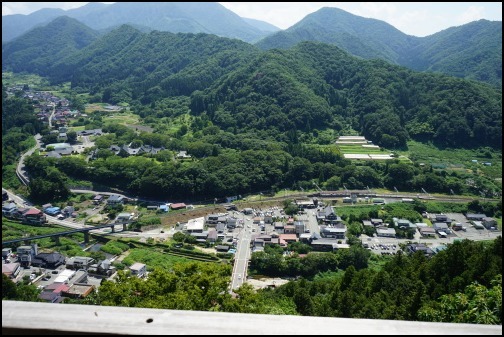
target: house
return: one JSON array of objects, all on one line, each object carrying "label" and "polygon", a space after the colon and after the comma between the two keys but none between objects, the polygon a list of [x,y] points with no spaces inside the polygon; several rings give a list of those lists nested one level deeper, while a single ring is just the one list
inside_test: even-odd
[{"label": "house", "polygon": [[309,243],[311,238],[311,233],[304,233],[299,235],[299,240],[300,242]]},{"label": "house", "polygon": [[23,267],[27,267],[31,265],[32,261],[32,260],[38,253],[38,248],[37,244],[34,244],[30,246],[21,246],[17,247],[16,254],[17,252],[18,261],[21,265]]},{"label": "house", "polygon": [[334,251],[337,247],[337,240],[332,238],[323,238],[316,240],[312,240],[310,244],[314,251]]},{"label": "house", "polygon": [[376,231],[377,232],[377,236],[384,237],[395,237],[396,235],[396,231],[394,228],[390,228],[386,227],[388,228],[377,228]]},{"label": "house", "polygon": [[45,213],[51,216],[55,216],[61,213],[61,209],[58,207],[49,207],[44,210]]},{"label": "house", "polygon": [[236,228],[238,220],[237,218],[233,217],[228,217],[226,222],[227,228],[232,229]]},{"label": "house", "polygon": [[55,252],[51,253],[42,253],[38,254],[33,258],[31,262],[33,266],[36,266],[46,268],[54,269],[60,266],[65,264],[65,258],[62,254]]},{"label": "house", "polygon": [[218,234],[216,230],[209,230],[208,232],[207,241],[211,243],[215,243],[217,240]]},{"label": "house", "polygon": [[403,230],[406,229],[413,228],[413,225],[409,220],[405,219],[400,219],[394,218],[394,224],[396,228],[403,229]]},{"label": "house", "polygon": [[226,228],[226,225],[223,223],[219,223],[216,225],[216,229],[217,233],[224,233]]},{"label": "house", "polygon": [[102,203],[104,199],[103,196],[104,195],[95,195],[93,199],[93,204],[98,205]]},{"label": "house", "polygon": [[159,206],[159,210],[166,213],[169,212],[169,205],[167,204],[162,204]]},{"label": "house", "polygon": [[296,205],[297,205],[299,210],[310,209],[312,209],[316,207],[315,202],[314,204],[313,200],[295,200]]},{"label": "house", "polygon": [[6,217],[10,218],[14,217],[14,213],[17,212],[18,209],[16,204],[12,202],[11,203],[7,203],[2,206],[2,215]]},{"label": "house", "polygon": [[416,243],[411,243],[413,244],[409,244],[406,248],[406,252],[413,254],[419,251],[422,252],[425,256],[430,257],[434,255],[434,251],[428,247],[424,244]]},{"label": "house", "polygon": [[270,212],[266,212],[264,216],[264,221],[266,224],[270,224],[273,223],[273,214]]},{"label": "house", "polygon": [[230,246],[224,245],[219,245],[215,246],[215,248],[217,251],[218,252],[228,252],[228,251],[230,248]]},{"label": "house", "polygon": [[345,225],[337,225],[335,226],[321,226],[320,229],[320,233],[323,238],[332,238],[341,240],[345,240],[345,236],[347,230]]},{"label": "house", "polygon": [[24,213],[22,222],[26,224],[40,225],[45,223],[47,222],[46,215],[41,211],[35,208],[32,208],[28,210],[28,211]]},{"label": "house", "polygon": [[305,232],[305,223],[301,221],[295,221],[294,225],[295,229],[295,233],[297,234],[301,234]]},{"label": "house", "polygon": [[482,219],[482,223],[485,228],[490,229],[493,227],[497,228],[497,221],[494,219],[490,217],[485,217]]},{"label": "house", "polygon": [[439,222],[439,223],[443,222],[447,224],[451,224],[451,220],[452,221],[447,215],[443,214],[434,214],[432,217],[432,222]]},{"label": "house", "polygon": [[73,212],[74,214],[75,210],[73,206],[66,206],[63,210],[63,212],[62,212],[66,217],[70,217]]},{"label": "house", "polygon": [[12,248],[3,248],[2,251],[2,258],[5,259],[9,258],[11,256],[12,252]]},{"label": "house", "polygon": [[274,225],[274,231],[278,233],[279,234],[284,234],[284,227],[285,227],[283,223],[281,222],[275,222]]},{"label": "house", "polygon": [[118,214],[115,220],[115,223],[122,224],[128,224],[132,222],[133,218],[133,217],[132,213],[123,212]]},{"label": "house", "polygon": [[369,220],[363,220],[362,223],[364,227],[374,227],[373,223]]},{"label": "house", "polygon": [[219,214],[211,214],[206,217],[206,223],[209,225],[214,225],[218,223],[225,223],[226,221],[226,217],[224,217]]},{"label": "house", "polygon": [[176,155],[176,159],[191,159],[191,155],[187,154],[187,151],[179,151]]},{"label": "house", "polygon": [[190,234],[191,233],[202,233],[204,228],[204,217],[199,217],[201,218],[192,219],[188,221],[186,225],[184,225],[184,231],[185,231]]},{"label": "house", "polygon": [[68,290],[61,291],[63,296],[72,298],[81,299],[86,297],[90,294],[92,293],[95,288],[95,286],[81,283],[74,283],[74,284],[70,286]]},{"label": "house", "polygon": [[376,227],[384,225],[383,224],[383,220],[381,219],[371,219],[371,223]]},{"label": "house", "polygon": [[242,211],[245,215],[249,215],[253,213],[253,209],[251,208],[246,208]]},{"label": "house", "polygon": [[124,204],[125,200],[124,196],[120,195],[110,195],[107,201],[107,205],[113,207]]},{"label": "house", "polygon": [[131,274],[140,278],[145,276],[146,274],[146,265],[141,263],[137,263],[139,262],[135,263],[131,266],[129,268]]},{"label": "house", "polygon": [[317,219],[326,223],[337,223],[342,221],[340,217],[336,215],[336,214],[335,210],[333,206],[326,206],[322,211],[318,212]]},{"label": "house", "polygon": [[207,242],[209,232],[207,231],[204,231],[200,232],[193,232],[189,234],[194,237],[195,237],[197,243],[203,243]]},{"label": "house", "polygon": [[75,256],[77,257],[73,257],[69,258],[66,264],[66,267],[72,269],[83,269],[87,270],[91,265],[95,263],[94,259],[90,257],[85,257]]},{"label": "house", "polygon": [[170,207],[172,210],[185,209],[187,207],[185,203],[174,203],[170,205]]},{"label": "house", "polygon": [[450,232],[449,228],[447,224],[443,222],[435,222],[433,225],[434,230],[440,235],[442,235],[446,236],[446,234]]},{"label": "house", "polygon": [[67,138],[67,133],[65,132],[60,132],[57,137],[57,141],[59,142],[63,142],[67,141],[68,137]]},{"label": "house", "polygon": [[483,219],[487,217],[485,214],[479,214],[467,213],[466,216],[467,220],[483,221]]},{"label": "house", "polygon": [[8,263],[2,264],[2,273],[11,279],[16,279],[19,274],[21,270],[20,263],[14,262],[16,263]]},{"label": "house", "polygon": [[294,234],[296,233],[295,228],[295,226],[293,225],[285,225],[284,228],[284,234]]},{"label": "house", "polygon": [[436,231],[434,228],[430,227],[421,227],[420,226],[419,231],[423,238],[424,237],[435,237],[436,235]]},{"label": "house", "polygon": [[70,155],[72,154],[74,150],[72,146],[70,144],[66,143],[54,143],[46,145],[46,151],[50,152],[51,150],[59,154],[60,155]]},{"label": "house", "polygon": [[280,236],[279,234],[279,239],[285,241],[287,243],[297,242],[298,240],[297,235],[295,234],[281,234]]}]

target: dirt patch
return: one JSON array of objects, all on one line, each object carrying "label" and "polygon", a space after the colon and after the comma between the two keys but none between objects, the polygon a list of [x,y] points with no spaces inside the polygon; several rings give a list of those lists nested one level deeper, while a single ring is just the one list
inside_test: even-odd
[{"label": "dirt patch", "polygon": [[289,280],[278,278],[262,278],[258,279],[248,278],[246,282],[253,286],[256,290],[262,289],[270,287],[272,288],[285,284],[289,282]]},{"label": "dirt patch", "polygon": [[216,252],[217,251],[213,248],[205,248],[197,246],[193,246],[196,247],[194,248],[202,252],[209,254],[215,254]]},{"label": "dirt patch", "polygon": [[177,222],[182,223],[187,223],[191,219],[197,218],[199,217],[203,217],[209,214],[218,213],[226,213],[226,208],[218,206],[216,208],[212,207],[207,207],[198,209],[198,208],[191,210],[187,210],[182,213],[169,214],[165,216],[161,217],[162,226],[173,226],[177,224]]},{"label": "dirt patch", "polygon": [[150,133],[154,132],[154,129],[152,127],[140,125],[136,125],[126,124],[126,126],[130,128],[135,130],[136,131],[142,131]]}]

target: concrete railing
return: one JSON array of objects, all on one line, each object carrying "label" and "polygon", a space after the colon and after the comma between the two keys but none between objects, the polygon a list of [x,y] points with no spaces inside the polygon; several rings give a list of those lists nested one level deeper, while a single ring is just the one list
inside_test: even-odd
[{"label": "concrete railing", "polygon": [[82,334],[169,335],[249,335],[351,335],[355,334],[374,335],[416,335],[420,334],[441,335],[466,335],[479,334],[502,335],[502,326],[486,325],[377,320],[316,317],[290,316],[227,313],[215,312],[185,311],[138,308],[114,307],[70,304],[60,304],[8,301],[2,301],[2,334]]}]

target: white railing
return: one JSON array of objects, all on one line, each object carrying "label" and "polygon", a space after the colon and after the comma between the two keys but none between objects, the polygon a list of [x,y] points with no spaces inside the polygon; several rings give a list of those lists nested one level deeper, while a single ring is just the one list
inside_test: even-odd
[{"label": "white railing", "polygon": [[106,334],[165,335],[249,335],[350,335],[354,334],[375,335],[383,334],[390,335],[416,335],[420,334],[441,335],[466,335],[479,334],[502,335],[502,326],[488,325],[416,322],[403,321],[314,317],[247,314],[212,312],[165,310],[157,309],[114,307],[68,304],[60,304],[8,301],[2,301],[2,334],[57,334],[68,333],[91,334],[102,333]]}]

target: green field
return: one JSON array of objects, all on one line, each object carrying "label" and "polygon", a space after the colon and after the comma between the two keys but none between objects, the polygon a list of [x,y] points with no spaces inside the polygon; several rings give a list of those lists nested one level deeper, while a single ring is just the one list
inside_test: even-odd
[{"label": "green field", "polygon": [[173,267],[174,264],[181,263],[193,262],[195,261],[185,258],[171,255],[155,251],[151,249],[146,249],[136,248],[131,250],[129,254],[122,262],[127,265],[131,265],[136,262],[140,262],[146,264],[149,270],[157,267],[169,270]]},{"label": "green field", "polygon": [[[432,145],[411,141],[408,144],[408,151],[398,151],[399,154],[407,156],[416,162],[423,163],[431,165],[435,168],[448,170],[472,172],[484,175],[495,179],[502,178],[502,152],[490,148],[470,149],[439,149]],[[491,163],[491,166],[482,165],[486,162]],[[472,162],[472,160],[477,160],[477,163]]]},{"label": "green field", "polygon": [[[383,148],[368,148],[361,146],[367,144],[336,144],[336,146],[340,152],[344,155],[345,154],[380,155],[386,155],[394,152]],[[411,161],[406,155],[402,154],[398,158],[394,158],[394,160],[398,160],[405,163],[411,163]],[[364,160],[364,159],[350,159],[353,160]],[[372,159],[365,159],[370,161]]]}]

